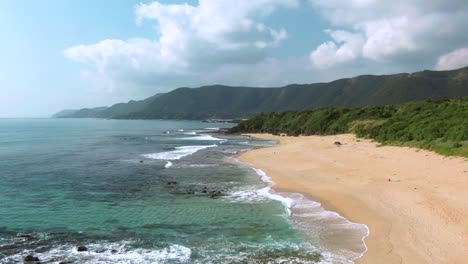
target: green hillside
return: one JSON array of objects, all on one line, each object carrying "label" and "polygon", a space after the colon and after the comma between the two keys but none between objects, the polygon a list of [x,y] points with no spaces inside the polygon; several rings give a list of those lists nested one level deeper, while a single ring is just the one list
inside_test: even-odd
[{"label": "green hillside", "polygon": [[[140,101],[133,101],[123,104],[118,104],[100,111],[91,112],[86,109],[84,117],[136,119],[195,119],[218,118],[245,118],[263,112],[315,109],[325,107],[351,107],[377,105],[394,104],[427,99],[460,98],[468,95],[468,67],[451,71],[425,71],[409,74],[384,75],[380,76],[366,75],[350,78],[342,79],[327,83],[305,84],[294,84],[278,88],[233,87],[218,85],[195,88],[181,88]],[[83,117],[82,110],[66,117]]]},{"label": "green hillside", "polygon": [[468,157],[468,96],[462,99],[430,100],[418,101],[404,104],[351,108],[324,108],[307,111],[291,111],[279,113],[260,114],[240,123],[229,131],[233,133],[267,133],[278,134],[283,133],[294,136],[303,135],[330,135],[344,133],[354,133],[359,137],[374,139],[384,144],[413,146],[434,151],[446,155],[455,155]]}]

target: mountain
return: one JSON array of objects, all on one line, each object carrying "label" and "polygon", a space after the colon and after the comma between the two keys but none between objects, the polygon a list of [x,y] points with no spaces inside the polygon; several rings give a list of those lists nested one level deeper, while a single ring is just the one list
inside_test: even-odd
[{"label": "mountain", "polygon": [[109,107],[97,107],[95,108],[85,108],[78,110],[74,110],[74,112],[72,114],[63,116],[60,116],[60,118],[67,118],[71,117],[76,118],[96,118],[99,112],[104,110],[108,108]]},{"label": "mountain", "polygon": [[79,110],[68,109],[66,109],[61,111],[57,113],[56,113],[51,117],[55,118],[59,118],[68,116],[72,115],[78,111]]},{"label": "mountain", "polygon": [[[179,88],[167,93],[157,95],[141,101],[133,101],[123,104],[118,104],[93,114],[88,111],[86,113],[100,118],[141,119],[196,119],[219,118],[246,118],[261,112],[278,112],[292,110],[302,110],[333,106],[350,107],[404,103],[411,101],[427,99],[458,98],[468,95],[468,67],[450,71],[423,71],[410,74],[405,73],[390,75],[365,75],[341,79],[327,83],[303,84],[294,84],[277,88],[232,87],[220,85],[206,86],[198,88]],[[82,117],[80,111],[66,117]]]},{"label": "mountain", "polygon": [[109,107],[83,108],[85,109],[75,110],[68,115],[64,114],[57,116],[60,113],[64,112],[65,110],[58,113],[52,116],[54,117],[63,118],[114,118],[117,116],[125,116],[131,113],[136,112],[143,110],[145,106],[152,102],[156,98],[163,94],[157,94],[143,100],[136,101],[132,100],[126,103],[121,103],[115,104]]}]

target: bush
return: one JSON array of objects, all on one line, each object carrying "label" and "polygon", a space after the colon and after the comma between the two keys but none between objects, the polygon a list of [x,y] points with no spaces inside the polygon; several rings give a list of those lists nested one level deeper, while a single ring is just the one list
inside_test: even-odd
[{"label": "bush", "polygon": [[[246,133],[257,132],[278,134],[283,133],[294,136],[303,135],[328,135],[353,132],[359,137],[371,138],[383,143],[390,143],[398,145],[408,144],[427,149],[443,149],[442,153],[451,153],[464,155],[468,152],[460,142],[468,140],[468,96],[462,99],[444,100],[435,101],[431,100],[420,101],[397,105],[390,105],[355,108],[326,108],[304,111],[291,111],[279,113],[260,114],[242,122],[229,131],[236,133]],[[456,151],[452,149],[461,149]]]}]

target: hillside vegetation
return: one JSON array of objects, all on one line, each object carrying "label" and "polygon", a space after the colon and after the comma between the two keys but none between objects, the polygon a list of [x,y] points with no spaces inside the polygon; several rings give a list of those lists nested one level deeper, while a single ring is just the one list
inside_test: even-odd
[{"label": "hillside vegetation", "polygon": [[435,151],[444,155],[455,155],[468,157],[468,96],[462,99],[440,100],[427,100],[395,105],[390,105],[354,108],[324,108],[307,111],[290,111],[279,113],[260,114],[240,123],[229,131],[233,133],[268,133],[277,134],[284,133],[291,136],[306,135],[329,135],[345,133],[353,133],[360,137],[374,139],[383,144],[412,146]]},{"label": "hillside vegetation", "polygon": [[326,83],[304,84],[294,84],[277,88],[232,87],[220,85],[206,86],[198,88],[179,88],[167,93],[159,94],[141,101],[133,101],[114,105],[108,108],[84,109],[63,117],[87,117],[133,119],[192,119],[197,120],[211,118],[246,118],[262,112],[280,112],[294,110],[305,110],[326,107],[354,107],[403,103],[417,100],[451,98],[460,98],[468,95],[468,67],[450,71],[423,71],[411,74],[404,73],[400,74],[375,76],[371,75],[364,75],[352,78],[346,78]]}]

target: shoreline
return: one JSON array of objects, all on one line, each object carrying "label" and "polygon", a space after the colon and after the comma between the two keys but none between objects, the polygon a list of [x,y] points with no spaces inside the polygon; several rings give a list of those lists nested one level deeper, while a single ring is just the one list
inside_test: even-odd
[{"label": "shoreline", "polygon": [[[253,138],[279,141],[279,146],[252,150],[242,153],[237,159],[266,172],[275,184],[273,190],[294,193],[301,193],[321,203],[325,210],[337,212],[351,222],[365,224],[370,230],[370,234],[365,240],[368,250],[356,263],[464,263],[468,257],[468,222],[468,182],[468,162],[463,158],[441,156],[432,152],[404,147],[378,147],[372,141],[359,139],[350,134],[331,136],[283,137],[263,134],[248,134]],[[343,145],[334,145],[334,141],[340,141]]]},{"label": "shoreline", "polygon": [[[289,217],[293,220],[295,225],[305,233],[315,232],[317,236],[312,239],[312,241],[318,242],[325,254],[327,263],[353,263],[364,256],[368,249],[365,240],[370,234],[369,228],[364,224],[353,222],[343,216],[335,210],[331,210],[325,206],[316,198],[308,194],[300,193],[276,188],[275,182],[261,169],[254,167],[252,164],[244,162],[236,158],[236,161],[253,170],[267,186],[254,192],[259,195],[271,200],[276,200],[283,204]],[[343,242],[335,243],[337,237],[350,243],[342,246]],[[298,217],[298,215],[303,215],[305,210],[307,217]],[[298,206],[305,209],[296,209]],[[325,232],[324,227],[327,229]]]}]

